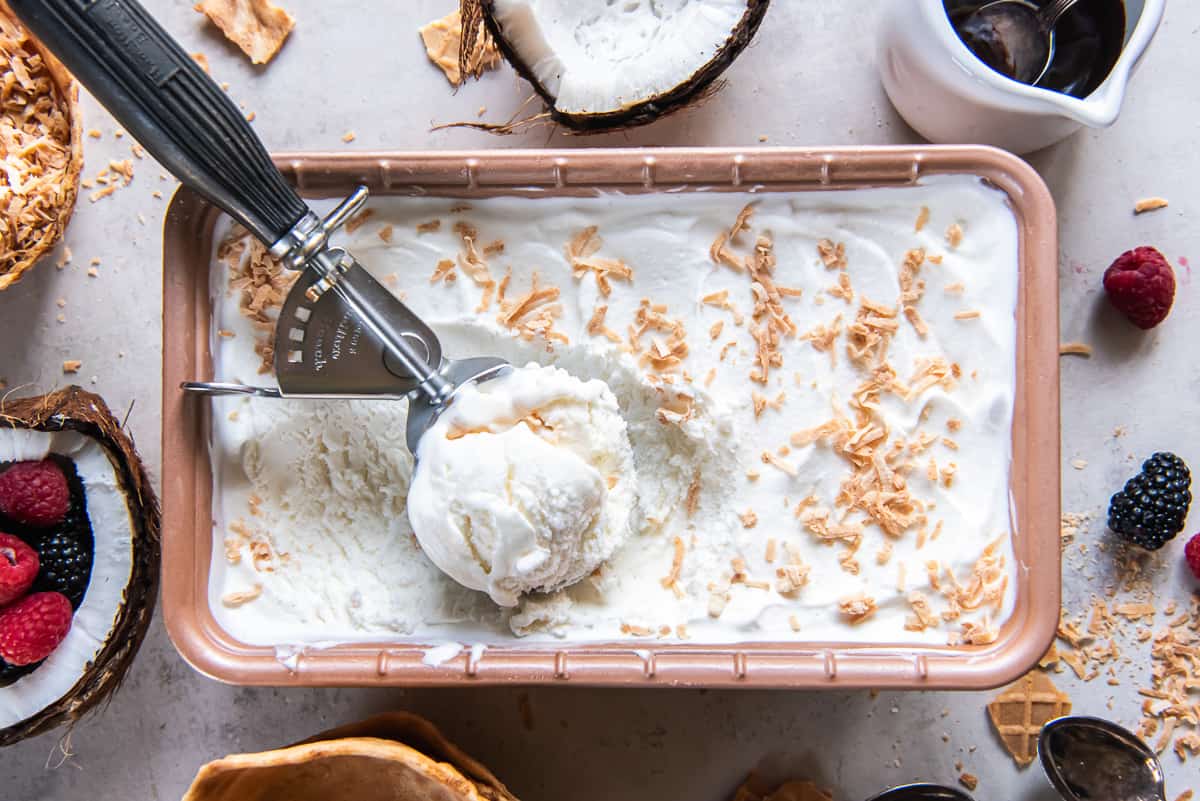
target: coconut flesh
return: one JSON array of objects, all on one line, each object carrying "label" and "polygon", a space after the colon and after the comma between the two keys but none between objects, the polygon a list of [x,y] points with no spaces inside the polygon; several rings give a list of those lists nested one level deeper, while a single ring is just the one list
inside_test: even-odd
[{"label": "coconut flesh", "polygon": [[753,35],[767,7],[768,0],[482,0],[483,11],[492,32],[506,57],[535,87],[551,107],[552,117],[575,127],[609,127],[648,121],[696,96],[734,60]]},{"label": "coconut flesh", "polygon": [[40,460],[53,453],[65,456],[73,461],[84,489],[87,512],[95,541],[91,577],[84,599],[74,615],[71,628],[63,642],[37,669],[0,690],[0,730],[31,717],[69,693],[85,674],[107,642],[120,614],[133,569],[134,525],[124,489],[109,454],[97,440],[75,431],[45,431],[0,428],[0,462]]}]

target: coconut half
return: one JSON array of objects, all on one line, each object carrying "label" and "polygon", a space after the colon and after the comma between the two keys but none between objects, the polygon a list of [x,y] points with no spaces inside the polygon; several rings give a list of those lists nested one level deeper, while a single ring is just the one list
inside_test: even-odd
[{"label": "coconut half", "polygon": [[100,397],[73,386],[47,395],[14,400],[0,399],[0,462],[39,460],[55,454],[72,460],[81,484],[94,545],[90,580],[66,638],[54,652],[32,671],[0,689],[0,747],[77,719],[115,690],[137,651],[150,622],[158,586],[159,540],[159,507],[133,444]]},{"label": "coconut half", "polygon": [[698,98],[742,51],[755,34],[770,0],[462,0],[463,41],[473,40],[473,33],[482,20],[505,57],[544,99],[552,119],[577,130],[599,130],[647,123]]}]

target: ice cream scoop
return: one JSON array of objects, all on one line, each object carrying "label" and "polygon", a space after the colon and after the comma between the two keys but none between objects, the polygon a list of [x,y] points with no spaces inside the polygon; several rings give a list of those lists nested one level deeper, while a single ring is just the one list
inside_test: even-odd
[{"label": "ice cream scoop", "polygon": [[625,422],[610,388],[602,381],[583,381],[558,368],[529,365],[506,373],[486,383],[462,387],[455,400],[433,424],[418,447],[416,469],[407,502],[409,519],[424,552],[437,567],[464,586],[486,592],[500,606],[514,606],[523,593],[561,589],[587,577],[627,539],[636,502],[634,465]]},{"label": "ice cream scoop", "polygon": [[436,335],[415,313],[371,276],[346,249],[330,245],[331,235],[364,207],[368,191],[362,186],[323,219],[310,208],[277,168],[241,111],[136,0],[108,0],[103,3],[76,3],[69,0],[17,0],[11,4],[16,14],[162,165],[186,185],[229,214],[269,248],[270,254],[291,270],[301,271],[285,302],[276,331],[278,388],[189,382],[182,389],[203,394],[246,394],[273,397],[407,397],[410,401],[407,436],[410,450],[462,385],[496,376],[508,366],[502,359],[484,356],[456,361],[444,359]]}]

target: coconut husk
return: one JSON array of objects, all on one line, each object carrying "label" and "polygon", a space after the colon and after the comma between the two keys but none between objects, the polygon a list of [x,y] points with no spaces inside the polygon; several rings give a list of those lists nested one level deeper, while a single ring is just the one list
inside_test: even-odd
[{"label": "coconut husk", "polygon": [[[601,133],[627,129],[652,122],[665,116],[703,102],[722,86],[717,79],[752,40],[767,10],[770,0],[747,0],[747,11],[726,42],[704,66],[683,83],[664,93],[607,113],[583,114],[568,114],[555,109],[555,97],[542,85],[530,67],[521,60],[504,36],[493,14],[494,0],[460,0],[463,45],[460,50],[460,69],[467,66],[470,54],[465,43],[476,41],[481,27],[485,28],[503,57],[526,80],[531,84],[546,106],[551,119],[576,133]],[[484,129],[497,133],[513,133],[511,123]]]},{"label": "coconut husk", "polygon": [[414,714],[399,712],[376,716],[365,721],[333,729],[289,747],[261,753],[233,755],[203,765],[182,801],[326,801],[337,797],[362,801],[518,801],[490,771],[449,742],[433,724]]},{"label": "coconut husk", "polygon": [[75,385],[45,395],[16,399],[0,398],[0,428],[46,431],[76,431],[99,442],[112,458],[127,499],[134,527],[132,572],[125,593],[125,600],[106,643],[87,670],[65,695],[35,715],[0,731],[0,746],[5,746],[64,724],[73,724],[117,689],[134,658],[149,626],[158,590],[160,546],[160,511],[149,478],[132,442],[101,397]]},{"label": "coconut husk", "polygon": [[[65,165],[46,171],[37,163],[37,170],[29,169],[30,162],[21,160],[0,172],[0,182],[11,187],[10,170],[17,174],[26,191],[23,207],[37,213],[23,217],[14,213],[11,201],[0,207],[0,233],[5,227],[13,232],[0,238],[0,292],[14,284],[58,243],[75,208],[83,163],[82,122],[78,94],[79,88],[73,77],[57,59],[21,26],[5,0],[0,0],[0,36],[20,45],[21,50],[41,58],[41,68],[27,71],[41,93],[29,98],[31,102],[19,105],[23,114],[31,114],[34,119],[25,122],[39,128],[38,133],[67,151]],[[0,113],[9,119],[10,124],[22,129],[21,120],[12,116],[16,107],[10,105],[8,98],[22,95],[19,79],[11,95],[6,91],[6,100],[0,103]],[[61,116],[66,120],[66,130],[52,130],[43,118]],[[45,88],[49,88],[47,106],[51,111],[38,121],[38,102],[46,93]],[[13,72],[13,63],[19,60],[10,55],[4,71]],[[49,79],[48,87],[40,86],[43,75]]]}]

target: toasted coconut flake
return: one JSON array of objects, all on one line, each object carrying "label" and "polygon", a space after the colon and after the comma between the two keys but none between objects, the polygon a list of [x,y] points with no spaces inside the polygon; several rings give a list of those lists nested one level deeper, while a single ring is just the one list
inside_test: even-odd
[{"label": "toasted coconut flake", "polygon": [[439,231],[442,223],[440,219],[435,219],[416,224],[416,232],[418,235],[426,233],[430,233]]},{"label": "toasted coconut flake", "polygon": [[[629,329],[631,349],[636,353],[642,353],[638,363],[660,374],[677,370],[689,353],[686,329],[681,320],[668,317],[665,304],[651,304],[648,299],[643,298],[635,315],[634,322]],[[660,336],[654,337],[649,348],[643,352],[641,337],[649,332],[668,335],[665,340]]]},{"label": "toasted coconut flake", "polygon": [[914,232],[921,232],[927,224],[930,218],[930,211],[928,206],[922,206],[917,217],[914,228]]},{"label": "toasted coconut flake", "polygon": [[963,240],[964,234],[962,226],[958,223],[954,223],[946,230],[945,239],[948,245],[953,249],[957,249]]},{"label": "toasted coconut flake", "polygon": [[242,561],[241,549],[245,544],[245,538],[238,535],[224,538],[223,543],[225,559],[229,564],[234,565],[238,564]]},{"label": "toasted coconut flake", "polygon": [[1153,604],[1144,602],[1118,603],[1113,609],[1114,614],[1133,620],[1138,620],[1144,618],[1151,619],[1155,616],[1157,609]]},{"label": "toasted coconut flake", "polygon": [[604,336],[612,342],[620,344],[621,340],[620,335],[605,325],[606,316],[608,309],[608,305],[599,305],[594,308],[593,313],[587,325],[587,330],[590,335],[597,336]]},{"label": "toasted coconut flake", "polygon": [[977,319],[982,316],[982,312],[976,309],[974,310],[965,310],[959,311],[954,314],[954,318],[957,320],[964,320]]},{"label": "toasted coconut flake", "polygon": [[773,399],[767,397],[762,395],[756,391],[752,391],[751,396],[752,403],[756,420],[768,408],[778,411],[782,410],[783,404],[786,399],[786,392],[781,392]]},{"label": "toasted coconut flake", "polygon": [[934,614],[927,598],[920,592],[914,591],[908,594],[907,599],[914,614],[905,620],[905,629],[909,631],[923,631],[930,628],[937,628],[940,624],[939,618]]},{"label": "toasted coconut flake", "polygon": [[613,280],[629,282],[633,280],[633,270],[628,264],[618,259],[599,258],[594,255],[602,247],[602,239],[597,235],[597,226],[590,226],[576,234],[563,248],[576,280],[593,273],[600,293],[605,297],[611,296]]},{"label": "toasted coconut flake", "polygon": [[686,550],[686,546],[682,538],[675,536],[673,542],[674,549],[672,565],[669,574],[661,580],[663,588],[673,590],[678,597],[683,597],[683,592],[678,585]]},{"label": "toasted coconut flake", "polygon": [[222,602],[226,607],[233,608],[239,607],[260,597],[262,593],[263,589],[261,584],[254,584],[249,590],[233,592],[228,593],[222,597]]},{"label": "toasted coconut flake", "polygon": [[560,295],[560,290],[556,287],[540,287],[538,275],[534,273],[531,288],[527,293],[501,302],[501,308],[497,320],[526,341],[539,337],[545,339],[548,344],[554,341],[568,343],[567,336],[554,329],[555,321],[562,316],[562,305],[556,302]]},{"label": "toasted coconut flake", "polygon": [[64,360],[62,363],[62,369],[64,373],[69,374],[77,373],[80,369],[82,365],[82,361],[78,360]]},{"label": "toasted coconut flake", "polygon": [[299,273],[287,270],[269,254],[266,247],[239,225],[234,225],[227,236],[218,247],[217,258],[227,265],[229,273],[228,287],[232,290],[240,293],[239,308],[240,313],[252,322],[256,331],[255,352],[261,357],[260,374],[273,370],[275,324],[279,309]]},{"label": "toasted coconut flake", "polygon": [[1086,358],[1090,358],[1093,354],[1093,348],[1089,345],[1079,342],[1061,343],[1059,350],[1060,355],[1067,355],[1080,356]]},{"label": "toasted coconut flake", "polygon": [[206,16],[256,64],[265,64],[274,57],[293,28],[296,21],[285,10],[273,5],[267,0],[201,0],[194,9]]},{"label": "toasted coconut flake", "polygon": [[701,484],[701,474],[697,471],[693,476],[692,480],[689,485],[684,502],[684,507],[688,518],[693,517],[698,507]]},{"label": "toasted coconut flake", "polygon": [[666,424],[681,425],[694,417],[695,412],[694,408],[695,398],[690,392],[670,392],[656,411],[656,418],[661,423]]},{"label": "toasted coconut flake", "polygon": [[1134,208],[1134,213],[1138,215],[1162,209],[1168,207],[1169,203],[1165,198],[1159,197],[1148,197],[1137,201]]},{"label": "toasted coconut flake", "polygon": [[82,132],[78,109],[78,89],[65,69],[10,17],[5,5],[0,14],[0,45],[7,68],[5,86],[0,95],[0,142],[3,153],[3,169],[0,173],[0,291],[10,286],[58,241],[71,216],[77,194],[82,163]]},{"label": "toasted coconut flake", "polygon": [[886,357],[892,338],[898,329],[897,310],[863,298],[854,322],[847,326],[847,353],[851,361],[862,368],[873,368],[882,364]]},{"label": "toasted coconut flake", "polygon": [[791,477],[796,477],[799,473],[798,469],[793,465],[781,459],[774,454],[768,451],[764,451],[761,456],[763,463],[771,465],[782,472]]},{"label": "toasted coconut flake", "polygon": [[848,265],[845,253],[845,244],[840,242],[836,243],[828,239],[823,239],[817,243],[818,256],[826,268],[832,270],[834,269],[843,270],[847,269]]},{"label": "toasted coconut flake", "polygon": [[746,511],[738,515],[739,518],[744,528],[749,529],[753,528],[757,525],[758,517],[756,513],[751,509],[747,509]]},{"label": "toasted coconut flake", "polygon": [[874,615],[877,610],[876,601],[871,597],[864,595],[859,595],[839,601],[839,609],[842,615],[849,618],[849,622],[853,625],[861,624]]},{"label": "toasted coconut flake", "polygon": [[900,305],[906,318],[920,337],[924,338],[928,333],[928,328],[916,307],[925,292],[925,283],[917,279],[921,267],[926,260],[925,250],[921,249],[914,249],[907,252],[899,273],[899,282],[901,290]]},{"label": "toasted coconut flake", "polygon": [[837,359],[835,343],[842,331],[842,315],[838,314],[829,324],[819,324],[799,338],[809,341],[814,349],[828,354],[832,365],[836,367]]},{"label": "toasted coconut flake", "polygon": [[739,236],[741,232],[750,230],[749,221],[755,210],[755,204],[749,203],[744,206],[737,216],[734,223],[729,230],[729,241],[736,244]]},{"label": "toasted coconut flake", "polygon": [[808,582],[811,568],[793,557],[793,561],[776,569],[776,591],[786,597],[794,597]]},{"label": "toasted coconut flake", "polygon": [[838,283],[826,290],[826,293],[831,296],[843,299],[848,305],[853,302],[855,295],[848,272],[838,272]]},{"label": "toasted coconut flake", "polygon": [[[457,221],[452,228],[461,240],[461,250],[456,258],[459,268],[482,290],[480,303],[476,310],[477,313],[485,312],[490,308],[493,296],[497,288],[487,263],[481,255],[476,245],[478,232],[474,226],[464,221]],[[536,286],[536,274],[534,282]]]}]

